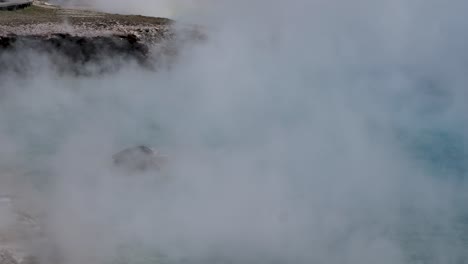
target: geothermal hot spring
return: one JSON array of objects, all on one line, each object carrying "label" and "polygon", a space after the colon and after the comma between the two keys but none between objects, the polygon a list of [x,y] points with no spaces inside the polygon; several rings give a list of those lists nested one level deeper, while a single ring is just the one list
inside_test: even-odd
[{"label": "geothermal hot spring", "polygon": [[[172,43],[177,50],[175,54],[158,56],[154,67],[144,67],[130,59],[124,61],[108,56],[88,67],[86,76],[59,70],[68,66],[54,54],[31,48],[1,55],[0,84],[0,151],[1,189],[24,197],[42,219],[44,238],[25,243],[51,263],[78,264],[136,263],[263,264],[427,264],[468,264],[468,155],[468,16],[468,1],[405,0],[286,0],[152,1],[117,1],[95,0],[86,3],[113,12],[142,13],[157,16],[176,6],[190,5],[173,12],[181,41]],[[123,148],[139,144],[151,145],[167,155],[170,159],[163,171],[121,177],[110,167],[110,156]],[[197,25],[206,37],[194,42],[182,36],[187,25]],[[101,66],[115,69],[108,72],[92,72]]]}]

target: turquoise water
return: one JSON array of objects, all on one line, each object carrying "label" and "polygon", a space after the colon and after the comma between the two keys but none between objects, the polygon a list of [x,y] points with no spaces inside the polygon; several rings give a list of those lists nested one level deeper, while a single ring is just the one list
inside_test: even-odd
[{"label": "turquoise water", "polygon": [[[151,241],[142,242],[137,239],[145,230],[130,235],[128,241],[118,241],[115,256],[118,264],[175,263],[245,263],[246,258],[255,264],[272,263],[321,263],[326,264],[345,263],[355,245],[362,243],[370,248],[378,238],[387,241],[402,257],[393,264],[468,264],[468,217],[466,183],[468,170],[467,135],[462,111],[452,106],[455,95],[438,90],[436,82],[422,82],[417,84],[429,89],[405,89],[399,92],[387,92],[385,74],[372,72],[366,76],[357,74],[349,79],[366,79],[373,85],[382,84],[383,88],[369,91],[358,86],[353,92],[342,88],[346,80],[321,80],[317,83],[307,75],[297,88],[288,86],[288,77],[281,84],[268,80],[269,88],[248,96],[242,95],[225,101],[227,119],[215,109],[211,109],[208,101],[189,99],[166,104],[164,94],[160,97],[152,82],[137,91],[143,95],[131,99],[125,89],[98,88],[71,95],[72,101],[63,103],[59,97],[32,110],[24,105],[7,104],[1,113],[2,131],[18,148],[18,154],[14,160],[29,170],[26,176],[40,190],[47,193],[61,175],[54,175],[54,160],[61,161],[62,154],[71,165],[86,167],[87,157],[102,146],[111,145],[119,149],[133,145],[146,144],[177,152],[180,143],[196,149],[184,173],[213,171],[233,177],[238,177],[231,170],[264,177],[249,179],[246,185],[232,186],[239,189],[232,204],[215,208],[225,214],[230,214],[229,206],[236,208],[236,201],[253,189],[261,194],[265,185],[251,186],[269,178],[269,173],[285,175],[287,201],[292,208],[282,209],[277,230],[272,230],[282,247],[264,250],[262,243],[269,244],[271,238],[252,243],[236,235],[236,222],[214,221],[220,233],[227,232],[221,244],[180,234],[179,230],[196,233],[198,225],[190,226],[190,220],[210,220],[196,215],[199,210],[211,213],[211,208],[205,204],[217,198],[192,202],[192,197],[176,199],[175,207],[183,212],[186,208],[190,213],[176,216],[183,224],[168,225],[169,233],[179,234],[172,243],[181,243],[179,255],[164,252]],[[191,177],[182,187],[200,196],[212,192],[223,197],[223,190],[232,196],[231,186],[224,186],[223,180],[231,183],[230,178],[209,178],[206,190],[204,185],[185,186],[195,183]],[[184,247],[212,242],[214,249],[206,254],[188,257],[183,255]],[[401,179],[399,189],[386,194],[385,181],[394,176]],[[245,212],[237,208],[242,216],[258,221],[257,210]],[[158,243],[165,246],[151,226],[146,227]],[[70,141],[75,149],[62,151]],[[154,212],[142,212],[143,216],[155,217]],[[343,218],[341,224],[329,225],[338,218]],[[266,199],[259,204],[275,207]],[[357,252],[366,253],[373,250],[365,247]],[[179,110],[184,102],[193,107]],[[388,160],[398,168],[386,166]],[[111,204],[111,209],[126,215]],[[173,196],[161,196],[171,202]],[[399,153],[394,162],[392,153]],[[292,255],[284,256],[282,249]],[[198,159],[203,153],[207,159]],[[61,172],[68,173],[66,165]],[[210,189],[220,187],[221,191]]]},{"label": "turquoise water", "polygon": [[[445,203],[451,208],[420,208],[410,203],[402,205],[397,227],[383,235],[396,243],[401,249],[406,263],[411,264],[459,264],[468,263],[468,211],[465,206],[465,197],[463,193],[468,163],[468,157],[466,151],[466,138],[461,132],[450,128],[422,125],[413,127],[401,126],[395,130],[396,138],[416,166],[431,178],[435,178],[443,184],[448,184],[461,194],[448,197],[449,201]],[[22,145],[26,150],[26,161],[39,167],[44,158],[54,154],[60,144],[73,129],[73,115],[64,114],[48,121],[40,118],[41,122],[48,122],[48,129],[44,131],[34,131],[36,124],[27,116],[18,116],[10,120],[9,127],[11,135],[20,139]],[[135,124],[137,131],[134,127],[121,129],[114,135],[121,145],[129,145],[141,142],[149,142],[153,145],[164,145],[164,129],[156,125],[157,121],[151,118],[142,116]],[[156,248],[145,248],[145,245],[137,246],[133,244],[123,246],[118,251],[117,263],[122,264],[171,263],[198,263],[193,259],[177,260],[163,254]],[[211,149],[223,149],[224,144],[222,129],[208,134],[205,142]],[[40,169],[29,175],[39,189],[47,190],[47,181],[53,181],[45,171]],[[199,264],[209,261],[213,263],[238,263],[234,260],[199,260]],[[446,214],[447,218],[441,222],[438,214]],[[247,143],[240,138],[235,138],[234,142]],[[437,197],[443,200],[447,197]]]}]

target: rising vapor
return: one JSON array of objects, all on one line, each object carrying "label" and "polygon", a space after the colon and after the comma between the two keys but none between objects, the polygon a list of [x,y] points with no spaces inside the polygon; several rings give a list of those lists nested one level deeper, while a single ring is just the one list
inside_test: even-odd
[{"label": "rising vapor", "polygon": [[[2,73],[0,108],[0,162],[19,188],[31,190],[29,207],[41,208],[47,240],[27,243],[41,258],[67,264],[90,263],[321,263],[325,264],[418,263],[465,263],[468,259],[466,213],[466,99],[465,49],[468,45],[464,30],[468,25],[464,12],[468,7],[464,2],[362,0],[220,1],[203,3],[170,1],[115,1],[95,0],[87,3],[112,12],[136,12],[163,17],[175,6],[184,6],[176,30],[194,24],[200,25],[206,38],[202,41],[177,43],[177,56],[155,71],[130,63],[117,72],[91,76],[72,76],[55,70],[54,60],[39,52],[31,51],[23,55],[33,73],[25,76],[11,71]],[[112,165],[112,155],[122,149],[139,144],[153,145],[168,155],[170,160],[164,170],[129,176],[119,173]],[[9,55],[4,60],[17,60]]]}]

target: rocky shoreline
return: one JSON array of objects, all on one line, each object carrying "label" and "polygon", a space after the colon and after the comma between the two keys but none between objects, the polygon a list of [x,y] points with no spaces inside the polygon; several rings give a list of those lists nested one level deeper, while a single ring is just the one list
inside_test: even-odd
[{"label": "rocky shoreline", "polygon": [[[48,54],[52,63],[58,65],[57,69],[63,72],[72,72],[78,74],[85,74],[87,64],[94,64],[98,65],[107,58],[119,58],[123,61],[133,60],[143,65],[149,57],[149,47],[140,41],[136,36],[131,34],[125,35],[93,36],[80,36],[68,34],[56,33],[57,34],[39,35],[11,35],[0,37],[0,55],[8,52],[17,54],[28,53],[34,48],[34,52],[41,54]],[[20,74],[28,72],[24,65],[20,65],[12,64],[8,59],[4,62],[0,60],[1,69],[10,69]],[[104,66],[95,73],[103,73],[108,69]]]},{"label": "rocky shoreline", "polygon": [[[110,66],[102,63],[105,59],[112,58],[125,62],[131,60],[141,65],[150,66],[149,58],[157,58],[162,55],[172,55],[176,53],[174,45],[170,44],[177,38],[173,28],[174,21],[164,18],[129,15],[111,14],[80,9],[69,9],[48,5],[42,2],[34,2],[33,6],[21,10],[11,11],[0,11],[0,61],[1,73],[8,72],[27,73],[24,64],[15,59],[11,63],[11,57],[18,57],[14,54],[28,53],[32,51],[50,55],[53,64],[57,65],[57,70],[64,72],[71,72],[77,74],[88,74],[89,72],[85,66],[92,63],[94,73],[101,73],[114,70],[119,67],[114,65]],[[202,37],[196,29],[189,29],[184,33],[184,39],[192,39]]]}]

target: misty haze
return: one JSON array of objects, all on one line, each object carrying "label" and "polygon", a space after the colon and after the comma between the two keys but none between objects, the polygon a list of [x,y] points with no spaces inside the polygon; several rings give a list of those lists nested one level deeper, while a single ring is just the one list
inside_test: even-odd
[{"label": "misty haze", "polygon": [[52,0],[0,11],[0,264],[360,264],[468,264],[468,73],[468,2],[425,0],[106,0]]}]

